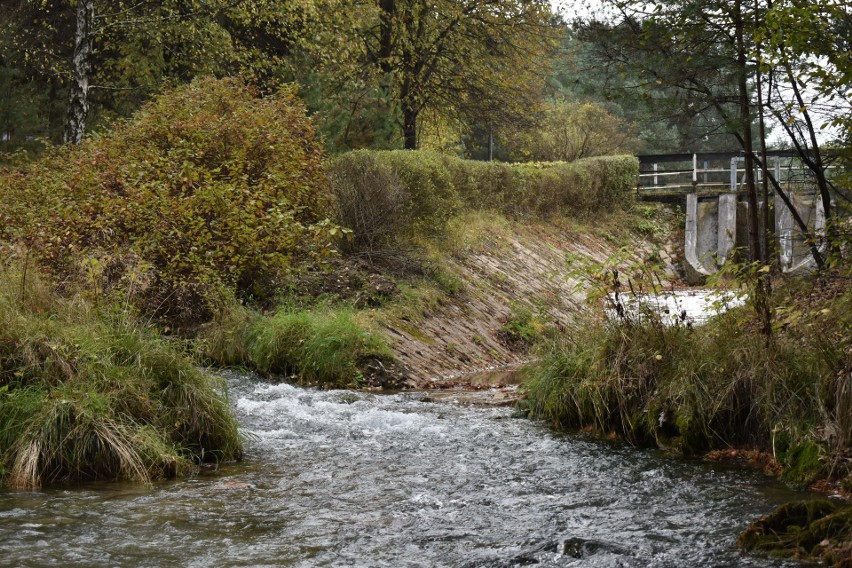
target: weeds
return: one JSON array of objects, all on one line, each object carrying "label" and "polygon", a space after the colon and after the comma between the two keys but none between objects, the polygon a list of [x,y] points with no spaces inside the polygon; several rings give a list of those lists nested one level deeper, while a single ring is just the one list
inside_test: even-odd
[{"label": "weeds", "polygon": [[[731,447],[755,447],[772,453],[786,471],[785,477],[795,484],[808,484],[816,475],[829,473],[838,479],[848,474],[849,430],[849,403],[850,337],[836,334],[844,328],[843,315],[830,322],[822,312],[830,308],[810,310],[767,346],[747,308],[736,308],[699,326],[663,321],[663,316],[649,311],[633,317],[615,310],[611,320],[588,318],[576,323],[564,336],[551,343],[539,362],[528,368],[527,402],[530,414],[566,429],[592,428],[603,434],[616,433],[637,445],[658,445],[690,454]],[[830,302],[835,306],[845,305],[852,294],[847,288]],[[776,304],[802,302],[782,290],[775,298]]]}]

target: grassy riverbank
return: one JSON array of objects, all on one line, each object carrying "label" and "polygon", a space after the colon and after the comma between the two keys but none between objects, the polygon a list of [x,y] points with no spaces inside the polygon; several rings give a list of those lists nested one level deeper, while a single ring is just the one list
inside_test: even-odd
[{"label": "grassy riverbank", "polygon": [[[564,335],[545,348],[539,361],[527,368],[525,408],[532,417],[547,420],[556,428],[567,430],[590,430],[602,436],[617,435],[635,445],[656,446],[683,455],[761,456],[761,463],[793,485],[804,488],[817,481],[834,491],[852,493],[852,274],[846,269],[827,274],[803,277],[784,283],[771,297],[775,317],[772,338],[767,342],[750,306],[733,309],[698,326],[684,324],[664,325],[660,316],[650,312],[634,316],[626,311],[609,321],[591,318],[579,321]],[[754,523],[741,538],[741,547],[799,559],[819,558],[843,567],[852,541],[851,505],[836,505],[825,511],[791,504]]]},{"label": "grassy riverbank", "polygon": [[5,265],[0,267],[0,473],[8,486],[28,488],[50,483],[97,479],[127,479],[145,482],[189,473],[197,462],[237,460],[241,453],[241,440],[224,393],[222,382],[200,369],[181,351],[180,344],[162,338],[157,331],[114,309],[99,308],[79,295],[60,296],[31,270]]},{"label": "grassy riverbank", "polygon": [[578,322],[575,328],[546,349],[540,361],[528,369],[527,403],[530,414],[563,429],[591,429],[603,435],[614,433],[637,445],[659,446],[692,456],[716,449],[751,448],[770,453],[784,471],[784,479],[803,486],[823,476],[852,482],[852,378],[852,289],[849,275],[836,273],[830,276],[809,277],[786,284],[772,297],[776,316],[775,334],[768,345],[748,306],[734,309],[699,326],[681,324],[664,325],[659,317],[630,315],[611,321],[592,319]]}]

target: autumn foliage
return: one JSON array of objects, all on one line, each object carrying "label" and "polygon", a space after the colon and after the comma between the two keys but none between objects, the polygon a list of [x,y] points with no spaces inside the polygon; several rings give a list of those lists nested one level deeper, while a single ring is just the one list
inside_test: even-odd
[{"label": "autumn foliage", "polygon": [[0,172],[0,211],[4,216],[0,225],[0,241],[36,256],[46,269],[59,277],[91,281],[104,291],[131,291],[141,312],[187,326],[207,319],[213,306],[226,292],[262,300],[273,296],[280,279],[297,261],[328,253],[335,228],[323,218],[328,194],[321,165],[322,153],[304,109],[290,89],[263,99],[238,79],[205,79],[165,92],[126,122],[115,124],[107,133],[91,138],[78,147],[53,148],[44,158],[19,170]]}]

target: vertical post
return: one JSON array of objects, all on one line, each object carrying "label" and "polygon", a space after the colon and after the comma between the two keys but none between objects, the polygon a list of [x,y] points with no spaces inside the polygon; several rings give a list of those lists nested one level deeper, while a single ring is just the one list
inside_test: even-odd
[{"label": "vertical post", "polygon": [[658,164],[654,162],[653,166],[653,170],[655,174],[653,179],[654,179],[653,185],[655,186],[655,187],[659,185],[658,181],[658,177],[656,174],[658,170]]},{"label": "vertical post", "polygon": [[708,175],[707,171],[709,168],[709,164],[708,160],[704,160],[703,163],[703,171],[704,169],[703,178],[703,183],[707,184],[708,182]]},{"label": "vertical post", "polygon": [[774,167],[775,171],[775,178],[779,184],[780,186],[781,180],[781,160],[780,156],[775,156],[774,159],[775,159],[775,163]]},{"label": "vertical post", "polygon": [[697,154],[693,154],[693,174],[692,179],[693,189],[696,189],[697,185]]},{"label": "vertical post", "polygon": [[731,160],[730,185],[731,192],[736,192],[737,188],[737,164],[738,158],[734,156]]}]

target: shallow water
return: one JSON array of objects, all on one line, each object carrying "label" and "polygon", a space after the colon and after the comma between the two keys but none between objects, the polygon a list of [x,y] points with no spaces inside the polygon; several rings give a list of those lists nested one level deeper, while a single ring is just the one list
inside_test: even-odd
[{"label": "shallow water", "polygon": [[[663,322],[668,324],[679,323],[688,323],[697,324],[704,323],[708,318],[744,304],[746,300],[744,296],[735,292],[709,289],[695,288],[682,290],[664,291],[657,294],[641,294],[634,296],[627,294],[621,294],[620,299],[629,313],[640,314],[643,308],[648,309],[659,314]],[[616,316],[614,309],[608,309],[607,312],[611,318]],[[609,294],[610,303],[614,303],[615,298],[614,294]]]},{"label": "shallow water", "polygon": [[0,492],[0,564],[6,566],[520,566],[524,565],[613,567],[782,566],[780,562],[739,556],[732,543],[747,521],[798,495],[760,473],[674,459],[658,453],[552,433],[540,424],[512,417],[512,410],[421,401],[428,393],[376,395],[339,391],[323,392],[263,383],[249,377],[232,377],[230,392],[249,439],[247,461],[187,480],[146,487],[110,484],[32,492]]}]

